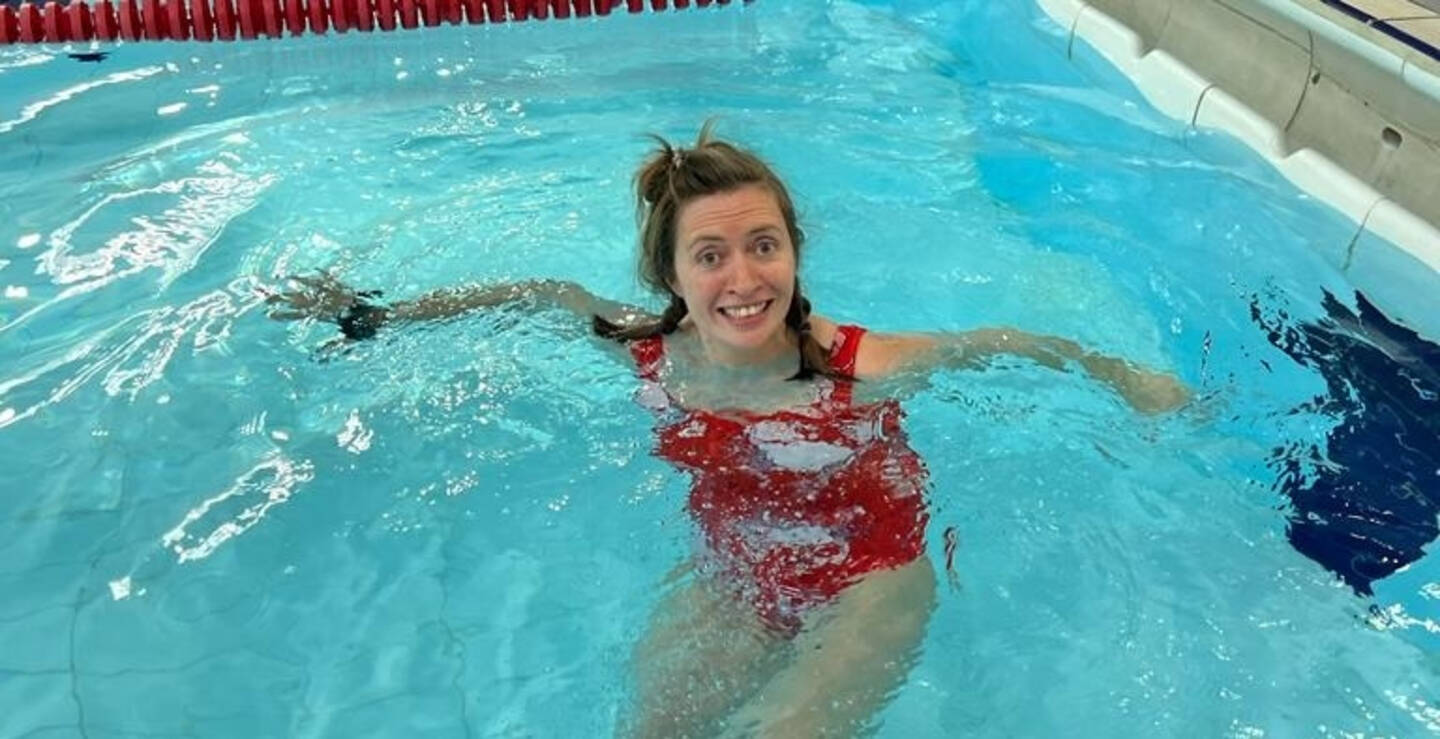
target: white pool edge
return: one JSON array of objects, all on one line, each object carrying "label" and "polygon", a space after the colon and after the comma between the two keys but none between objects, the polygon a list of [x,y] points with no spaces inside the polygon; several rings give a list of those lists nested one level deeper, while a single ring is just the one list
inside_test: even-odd
[{"label": "white pool edge", "polygon": [[[1068,34],[1066,49],[1081,39],[1131,80],[1150,103],[1167,115],[1195,127],[1219,129],[1242,141],[1304,192],[1334,207],[1356,224],[1356,232],[1342,244],[1315,244],[1315,249],[1388,314],[1434,340],[1440,339],[1440,229],[1312,147],[1292,149],[1285,135],[1285,124],[1278,125],[1162,48],[1148,47],[1139,34],[1085,0],[1036,0],[1043,11]],[[1294,4],[1291,0],[1251,0],[1269,6],[1279,6],[1295,21],[1354,52],[1354,57],[1374,65],[1381,73],[1397,76],[1407,88],[1430,99],[1440,111],[1440,79]],[[1405,260],[1394,253],[1396,247],[1429,270],[1403,271]],[[1440,168],[1433,175],[1440,181]]]}]

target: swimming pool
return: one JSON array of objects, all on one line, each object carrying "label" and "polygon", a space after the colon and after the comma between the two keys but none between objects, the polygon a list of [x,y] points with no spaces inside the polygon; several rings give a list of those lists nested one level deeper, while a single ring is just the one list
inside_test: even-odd
[{"label": "swimming pool", "polygon": [[[269,322],[253,288],[318,267],[399,297],[462,281],[564,277],[621,300],[647,300],[632,278],[633,222],[627,181],[651,131],[688,138],[707,115],[721,115],[721,133],[759,148],[791,181],[811,242],[803,278],[820,312],[880,329],[958,329],[1003,323],[1059,334],[1179,373],[1205,400],[1175,417],[1138,418],[1092,382],[1015,362],[938,377],[907,404],[909,437],[931,467],[931,555],[940,561],[942,527],[958,527],[959,589],[943,589],[919,664],[881,716],[880,736],[1413,735],[1440,730],[1432,662],[1439,573],[1423,558],[1361,594],[1288,540],[1294,482],[1323,478],[1326,458],[1286,466],[1357,419],[1321,402],[1334,381],[1282,335],[1359,308],[1351,287],[1319,250],[1354,233],[1342,216],[1300,194],[1235,141],[1180,126],[1149,109],[1117,74],[1097,85],[1054,58],[1063,34],[1027,3],[833,2],[671,15],[228,45],[125,45],[97,65],[39,49],[0,49],[0,215],[1,455],[7,467],[0,517],[0,707],[14,736],[586,736],[610,734],[624,697],[628,655],[667,574],[691,549],[683,476],[650,455],[652,418],[634,400],[635,378],[556,317],[500,312],[396,332],[337,357],[315,352],[335,328]],[[1433,380],[1413,371],[1416,418],[1432,417]],[[1433,459],[1437,436],[1412,423],[1407,445]]]}]

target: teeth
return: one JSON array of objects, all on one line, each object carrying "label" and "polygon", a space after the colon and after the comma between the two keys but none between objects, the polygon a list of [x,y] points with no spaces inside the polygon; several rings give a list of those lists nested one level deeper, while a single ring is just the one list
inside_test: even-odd
[{"label": "teeth", "polygon": [[730,316],[737,318],[747,318],[756,315],[762,311],[767,303],[764,302],[743,306],[728,307],[721,310]]}]

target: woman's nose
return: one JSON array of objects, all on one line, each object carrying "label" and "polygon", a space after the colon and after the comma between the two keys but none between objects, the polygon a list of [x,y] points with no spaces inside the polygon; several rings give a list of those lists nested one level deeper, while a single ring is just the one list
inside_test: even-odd
[{"label": "woman's nose", "polygon": [[732,291],[739,293],[748,292],[761,284],[758,267],[748,255],[742,254],[739,259],[733,261],[729,282],[729,286]]}]

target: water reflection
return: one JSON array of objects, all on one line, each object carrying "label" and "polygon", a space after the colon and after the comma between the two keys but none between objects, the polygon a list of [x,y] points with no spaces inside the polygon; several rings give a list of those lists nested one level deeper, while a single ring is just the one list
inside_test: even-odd
[{"label": "water reflection", "polygon": [[1269,463],[1278,475],[1277,487],[1293,504],[1288,536],[1295,549],[1337,575],[1359,595],[1372,595],[1372,584],[1424,556],[1424,548],[1438,537],[1437,506],[1440,502],[1440,347],[1404,326],[1390,320],[1359,292],[1356,296],[1357,310],[1351,310],[1327,291],[1323,303],[1326,316],[1314,322],[1292,322],[1284,312],[1269,311],[1252,302],[1252,318],[1266,330],[1269,341],[1299,363],[1319,372],[1328,392],[1291,412],[1295,414],[1318,414],[1339,421],[1320,444],[1303,439],[1275,449]]}]

